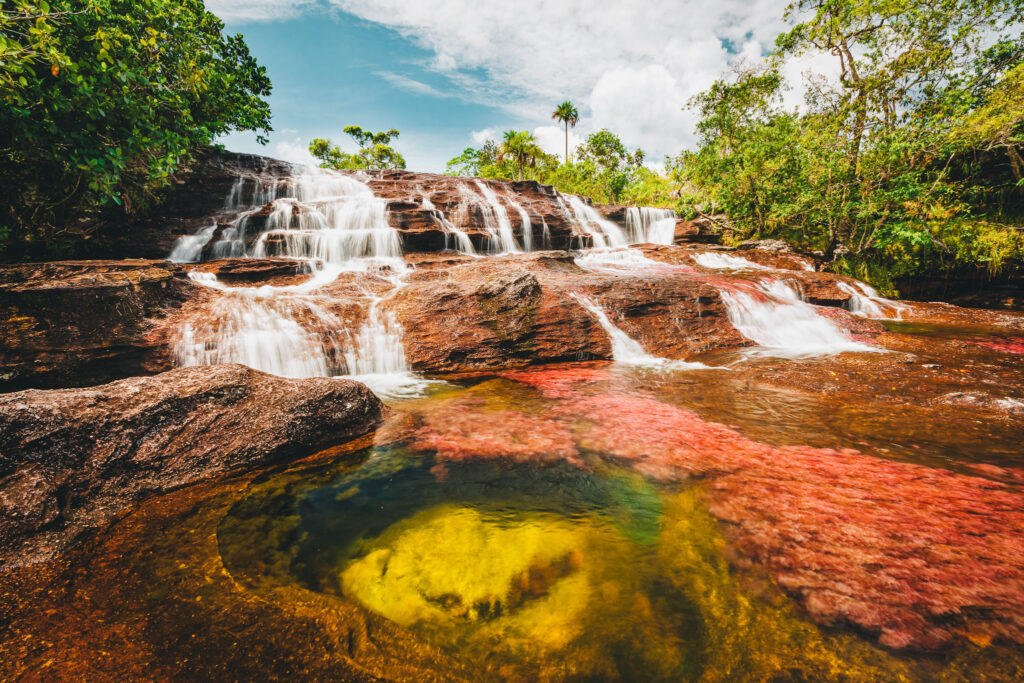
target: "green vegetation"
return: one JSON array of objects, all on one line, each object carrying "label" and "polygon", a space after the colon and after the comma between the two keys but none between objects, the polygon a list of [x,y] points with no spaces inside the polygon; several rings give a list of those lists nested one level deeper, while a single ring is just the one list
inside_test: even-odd
[{"label": "green vegetation", "polygon": [[[725,213],[737,236],[774,237],[836,257],[835,268],[877,278],[913,274],[977,264],[995,272],[1024,255],[1021,148],[1024,144],[1024,101],[1022,97],[1024,41],[1007,34],[1006,26],[1019,31],[1023,4],[1018,2],[888,0],[815,2],[801,0],[790,7],[789,16],[798,21],[789,32],[779,36],[776,50],[761,66],[741,69],[695,99],[701,113],[699,150],[682,156],[679,163],[692,186],[694,210]],[[811,52],[831,54],[840,75],[837,83],[806,80],[806,103],[799,111],[782,105],[781,61]]]},{"label": "green vegetation", "polygon": [[402,169],[406,168],[405,159],[390,146],[391,141],[400,135],[399,131],[394,129],[377,133],[365,131],[360,126],[350,125],[343,129],[359,146],[359,151],[353,154],[346,153],[336,146],[328,139],[314,138],[309,145],[309,152],[320,161],[321,168],[342,169],[369,169],[376,170],[397,168]]},{"label": "green vegetation", "polygon": [[[1024,0],[798,0],[786,10],[793,28],[778,37],[775,51],[759,65],[743,65],[690,102],[700,114],[698,148],[666,160],[662,173],[645,168],[643,151],[630,152],[610,130],[592,134],[577,149],[572,162],[545,155],[533,158],[526,176],[602,203],[640,204],[673,208],[682,215],[706,217],[725,230],[727,239],[780,238],[803,250],[818,250],[831,260],[832,269],[864,278],[891,292],[891,278],[978,268],[993,274],[1024,263]],[[448,173],[510,178],[515,174],[490,142],[479,149],[470,148],[448,163]],[[833,58],[838,80],[804,74],[802,84],[786,83],[780,73],[785,62],[811,54]],[[785,103],[785,90],[799,84],[806,93],[800,106]],[[557,108],[552,118],[571,123],[568,101]]]},{"label": "green vegetation", "polygon": [[609,203],[624,201],[646,204],[660,203],[657,199],[642,194],[668,190],[656,186],[661,177],[643,166],[644,154],[642,150],[629,151],[616,135],[605,129],[590,135],[575,151],[575,161],[561,164],[557,157],[548,154],[539,148],[533,135],[524,131],[507,131],[500,146],[489,140],[480,149],[468,148],[459,156],[448,161],[446,172],[450,174],[522,180],[526,178],[552,185],[564,192],[587,196],[598,202]]},{"label": "green vegetation", "polygon": [[4,3],[0,16],[0,172],[5,183],[0,214],[0,255],[6,260],[43,255],[62,255],[81,248],[81,240],[96,236],[106,211],[138,214],[157,199],[160,190],[195,148],[209,144],[219,135],[234,130],[270,131],[270,111],[264,98],[270,93],[270,80],[251,56],[241,36],[224,36],[220,19],[205,11],[202,0],[11,0]]}]

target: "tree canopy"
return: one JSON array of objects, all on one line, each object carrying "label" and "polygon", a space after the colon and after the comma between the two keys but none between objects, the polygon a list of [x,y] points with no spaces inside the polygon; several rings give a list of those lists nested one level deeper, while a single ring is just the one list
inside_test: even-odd
[{"label": "tree canopy", "polygon": [[241,36],[224,36],[220,19],[205,10],[202,0],[8,0],[0,13],[0,170],[5,186],[0,224],[0,248],[5,259],[68,252],[97,231],[97,215],[107,209],[136,213],[151,204],[191,151],[232,130],[256,130],[263,142],[270,129],[270,111],[265,99],[272,87],[264,69],[255,62]]},{"label": "tree canopy", "polygon": [[346,153],[328,139],[316,138],[309,143],[309,152],[320,161],[321,168],[344,169],[369,169],[376,170],[397,168],[404,169],[407,161],[389,144],[400,135],[398,130],[392,129],[382,132],[365,131],[359,126],[349,125],[342,130],[359,145],[359,151],[352,154]]}]

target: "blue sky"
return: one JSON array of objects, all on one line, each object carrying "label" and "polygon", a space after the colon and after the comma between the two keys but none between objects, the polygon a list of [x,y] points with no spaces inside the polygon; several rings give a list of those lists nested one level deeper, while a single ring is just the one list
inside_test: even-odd
[{"label": "blue sky", "polygon": [[443,171],[446,160],[510,128],[532,130],[551,153],[562,150],[563,133],[550,118],[550,112],[562,99],[572,99],[583,116],[569,144],[604,126],[618,133],[630,147],[643,147],[653,162],[694,144],[695,114],[685,109],[687,100],[726,72],[737,59],[759,59],[782,27],[783,0],[660,0],[604,2],[581,0],[523,0],[513,3],[484,0],[207,0],[208,7],[224,19],[229,33],[242,32],[254,56],[267,68],[275,89],[271,101],[274,129],[269,146],[260,147],[252,134],[234,134],[221,141],[229,148],[299,161],[309,158],[305,148],[312,137],[327,137],[353,148],[340,130],[351,123],[378,131],[396,127],[402,133],[396,145],[414,171]]}]

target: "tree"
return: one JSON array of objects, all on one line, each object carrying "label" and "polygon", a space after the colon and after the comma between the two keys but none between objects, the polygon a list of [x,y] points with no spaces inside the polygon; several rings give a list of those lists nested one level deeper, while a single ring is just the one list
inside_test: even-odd
[{"label": "tree", "polygon": [[396,168],[402,169],[406,167],[405,159],[390,146],[390,142],[401,134],[395,129],[376,133],[363,130],[360,126],[350,125],[342,129],[359,145],[360,150],[354,154],[345,153],[328,139],[314,138],[309,145],[309,152],[319,160],[321,168],[346,169],[358,168],[376,170]]},{"label": "tree", "polygon": [[536,143],[535,137],[530,132],[509,130],[505,132],[502,145],[498,149],[498,160],[512,159],[518,170],[518,180],[523,181],[523,169],[525,165],[534,166],[537,159],[545,156],[543,151]]},{"label": "tree", "polygon": [[559,105],[552,114],[552,118],[565,124],[565,163],[569,163],[568,148],[568,132],[569,126],[575,127],[579,119],[579,113],[577,109],[570,101],[566,100]]},{"label": "tree", "polygon": [[5,259],[81,252],[83,238],[102,236],[103,215],[113,210],[135,215],[159,200],[160,191],[193,150],[232,130],[256,130],[262,143],[270,129],[270,111],[265,99],[271,87],[265,71],[251,56],[242,37],[222,35],[223,24],[197,0],[8,0],[0,11],[0,175],[5,181],[0,214],[0,245]]},{"label": "tree", "polygon": [[[741,68],[694,100],[701,114],[699,150],[684,156],[685,179],[699,190],[693,208],[726,212],[739,237],[773,235],[836,257],[832,267],[865,276],[871,271],[883,281],[892,276],[981,264],[992,270],[1024,255],[1024,194],[1020,180],[1024,111],[1021,69],[1024,47],[1020,32],[1023,0],[798,0],[786,11],[793,28],[778,37],[776,50],[760,68]],[[806,102],[801,110],[782,108],[782,62],[808,53],[834,58],[837,78],[805,76]]]}]

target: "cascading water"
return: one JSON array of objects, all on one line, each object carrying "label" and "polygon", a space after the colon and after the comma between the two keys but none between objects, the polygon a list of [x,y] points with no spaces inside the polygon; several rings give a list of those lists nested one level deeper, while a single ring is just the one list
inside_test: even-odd
[{"label": "cascading water", "polygon": [[849,307],[850,312],[861,317],[880,319],[902,319],[903,312],[909,307],[897,302],[881,297],[875,289],[864,283],[855,282],[853,286],[845,282],[837,281],[837,286],[843,291],[850,294]]},{"label": "cascading water", "polygon": [[627,232],[631,243],[649,243],[665,245],[672,245],[675,235],[676,214],[673,210],[647,207],[629,207],[626,211],[626,220]]},{"label": "cascading water", "polygon": [[790,286],[778,279],[769,279],[747,288],[721,288],[720,293],[733,326],[745,337],[761,346],[757,353],[786,357],[833,354],[848,351],[878,351],[878,349],[854,341],[831,321],[819,315],[813,307],[802,300]]},{"label": "cascading water", "polygon": [[613,360],[624,365],[629,365],[647,367],[669,367],[673,369],[700,369],[709,367],[701,363],[693,363],[679,360],[675,361],[650,355],[643,348],[640,344],[611,322],[604,310],[591,299],[579,293],[571,293],[570,296],[595,317],[608,335],[611,343]]},{"label": "cascading water", "polygon": [[690,267],[660,262],[647,258],[639,249],[629,248],[599,248],[595,247],[587,250],[577,255],[574,260],[577,265],[587,271],[620,275],[648,275],[657,274],[668,275],[694,271]]},{"label": "cascading water", "polygon": [[631,243],[625,233],[614,223],[601,216],[594,207],[587,205],[579,196],[557,194],[561,206],[570,220],[580,226],[591,238],[594,247],[623,247]]},{"label": "cascading water", "polygon": [[513,253],[522,251],[515,239],[511,223],[506,209],[495,193],[486,183],[479,179],[475,179],[475,183],[483,200],[481,207],[486,229],[490,236],[490,244],[491,250],[501,253]]},{"label": "cascading water", "polygon": [[[388,224],[385,201],[374,196],[368,187],[350,176],[311,168],[283,182],[259,183],[254,193],[255,206],[243,212],[235,224],[235,232],[222,238],[232,253],[245,252],[244,222],[270,202],[271,212],[249,255],[258,258],[274,257],[302,260],[313,275],[304,283],[286,286],[228,287],[210,273],[190,272],[192,281],[221,293],[208,310],[208,319],[184,325],[174,349],[179,366],[237,362],[274,374],[291,377],[331,376],[344,372],[389,396],[424,383],[410,373],[401,344],[401,329],[392,315],[381,310],[382,297],[369,294],[368,320],[355,335],[345,335],[344,324],[320,305],[318,290],[332,283],[342,272],[383,276],[397,289],[406,270],[402,255],[400,235]],[[227,203],[237,203],[243,191],[234,187]],[[287,196],[277,196],[279,186]]]},{"label": "cascading water", "polygon": [[445,247],[450,248],[450,240],[454,242],[455,251],[471,255],[477,255],[468,234],[458,228],[447,219],[442,212],[433,203],[428,196],[424,195],[421,204],[424,210],[430,211],[434,217],[442,226],[446,235],[446,242]]},{"label": "cascading water", "polygon": [[773,268],[756,263],[742,257],[727,254],[711,252],[705,252],[693,255],[693,260],[699,265],[706,268],[720,270],[774,270]]}]

